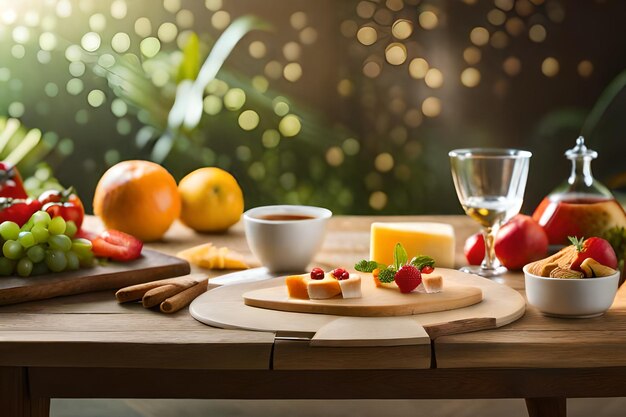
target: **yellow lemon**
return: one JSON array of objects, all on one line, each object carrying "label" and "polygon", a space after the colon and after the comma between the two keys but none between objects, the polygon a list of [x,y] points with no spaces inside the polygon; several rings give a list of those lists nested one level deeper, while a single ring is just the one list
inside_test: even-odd
[{"label": "yellow lemon", "polygon": [[182,208],[180,218],[185,225],[199,232],[219,232],[224,231],[240,220],[244,207],[243,193],[236,180],[231,174],[221,169],[213,167],[206,167],[195,170],[183,178],[179,183],[178,188],[182,203]]}]

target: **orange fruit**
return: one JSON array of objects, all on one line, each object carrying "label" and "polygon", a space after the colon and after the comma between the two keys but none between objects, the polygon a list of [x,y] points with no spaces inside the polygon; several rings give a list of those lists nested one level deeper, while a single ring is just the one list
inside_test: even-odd
[{"label": "orange fruit", "polygon": [[234,224],[238,222],[243,212],[244,204],[242,191],[234,177],[229,173],[221,169],[213,167],[205,167],[191,172],[180,181],[178,188],[182,203],[182,208],[180,218],[185,225],[199,232],[219,232],[224,231]]},{"label": "orange fruit", "polygon": [[161,166],[152,162],[140,160],[130,160],[118,163],[105,172],[101,178],[96,188],[93,203],[94,213],[101,218],[107,228],[118,230],[128,233],[144,241],[152,241],[160,239],[180,213],[181,203],[177,188],[176,182],[170,173]]}]

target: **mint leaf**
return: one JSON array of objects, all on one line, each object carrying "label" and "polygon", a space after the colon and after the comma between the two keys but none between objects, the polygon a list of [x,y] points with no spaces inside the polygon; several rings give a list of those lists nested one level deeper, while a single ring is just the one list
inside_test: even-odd
[{"label": "mint leaf", "polygon": [[373,261],[362,260],[357,263],[356,263],[354,267],[356,271],[368,273],[374,272],[373,271],[378,268],[381,269],[386,268],[386,266],[382,264],[380,264],[374,261]]},{"label": "mint leaf", "polygon": [[392,268],[384,268],[386,269],[381,269],[378,276],[378,280],[382,283],[390,283],[394,281],[396,271]]},{"label": "mint leaf", "polygon": [[407,263],[408,257],[407,253],[405,249],[401,243],[397,243],[395,247],[394,254],[394,265],[396,270],[398,270]]},{"label": "mint leaf", "polygon": [[434,267],[435,263],[434,259],[429,256],[423,255],[419,255],[411,259],[410,264],[420,270],[425,266],[429,266]]}]

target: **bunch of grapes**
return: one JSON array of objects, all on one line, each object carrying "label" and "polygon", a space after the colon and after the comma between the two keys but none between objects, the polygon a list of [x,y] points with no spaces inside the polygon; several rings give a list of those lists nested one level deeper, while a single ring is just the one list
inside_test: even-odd
[{"label": "bunch of grapes", "polygon": [[17,223],[6,221],[0,224],[0,244],[2,248],[2,255],[0,259],[0,275],[7,276],[16,273],[23,277],[67,270],[76,270],[83,266],[92,266],[94,262],[91,241],[81,238],[74,238],[77,232],[77,227],[74,222],[65,220],[59,216],[52,218],[46,211],[37,211],[31,217],[21,228]]}]

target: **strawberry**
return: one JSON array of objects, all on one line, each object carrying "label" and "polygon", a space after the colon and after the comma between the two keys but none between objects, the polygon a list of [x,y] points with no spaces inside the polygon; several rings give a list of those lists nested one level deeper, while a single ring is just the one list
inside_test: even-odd
[{"label": "strawberry", "polygon": [[604,239],[596,237],[592,237],[587,239],[578,239],[575,237],[569,237],[570,242],[574,245],[578,253],[576,258],[571,264],[570,269],[580,271],[582,271],[580,266],[583,261],[588,258],[592,258],[597,262],[613,269],[617,269],[618,263],[615,252],[609,242]]},{"label": "strawberry", "polygon": [[408,293],[412,291],[420,285],[422,281],[421,273],[419,269],[411,265],[403,265],[396,273],[394,279],[396,284],[399,288],[401,293]]}]

